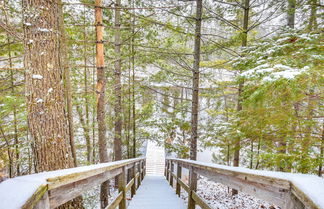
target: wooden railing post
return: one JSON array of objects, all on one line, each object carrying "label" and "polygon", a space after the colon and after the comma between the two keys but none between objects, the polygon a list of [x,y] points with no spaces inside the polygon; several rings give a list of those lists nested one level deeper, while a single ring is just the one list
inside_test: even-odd
[{"label": "wooden railing post", "polygon": [[170,162],[168,159],[166,162],[166,178],[168,182],[169,180],[169,172],[170,166]]},{"label": "wooden railing post", "polygon": [[118,186],[119,192],[122,192],[123,193],[123,197],[120,203],[119,204],[119,209],[126,209],[126,167],[125,165],[122,169],[122,173],[118,176]]},{"label": "wooden railing post", "polygon": [[144,168],[143,177],[143,180],[146,174],[146,159],[144,159],[143,164]]},{"label": "wooden railing post", "polygon": [[139,171],[138,180],[138,188],[141,184],[141,171],[142,173],[141,168],[141,161],[139,161],[138,164],[138,173]]},{"label": "wooden railing post", "polygon": [[171,160],[171,165],[170,178],[170,186],[173,187],[173,176],[174,168],[174,164]]},{"label": "wooden railing post", "polygon": [[179,179],[181,179],[182,173],[182,168],[179,162],[177,162],[177,172],[176,187],[176,195],[177,193],[180,198],[181,189],[181,186],[179,182]]},{"label": "wooden railing post", "polygon": [[140,174],[141,178],[141,182],[144,178],[144,174],[145,170],[144,165],[144,161],[145,160],[141,161],[141,176]]},{"label": "wooden railing post", "polygon": [[195,209],[195,202],[193,198],[193,191],[195,192],[197,189],[197,175],[194,171],[194,169],[191,165],[189,168],[189,185],[188,202],[188,209]]},{"label": "wooden railing post", "polygon": [[135,177],[136,169],[136,164],[135,162],[133,166],[130,170],[130,175],[131,181],[133,178],[134,182],[131,188],[131,197],[133,197],[136,193],[136,181]]}]

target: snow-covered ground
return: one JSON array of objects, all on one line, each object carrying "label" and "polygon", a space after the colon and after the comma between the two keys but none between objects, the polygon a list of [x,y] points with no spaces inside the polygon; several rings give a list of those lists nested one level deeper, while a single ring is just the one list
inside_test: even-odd
[{"label": "snow-covered ground", "polygon": [[[204,199],[208,204],[210,206],[215,209],[273,209],[280,209],[273,204],[263,201],[254,197],[243,193],[239,193],[238,195],[232,196],[230,188],[227,187],[221,184],[210,181],[206,178],[203,177],[198,180],[198,187],[197,191],[198,195]],[[182,190],[181,193],[181,198],[187,202],[187,198],[188,196],[186,191]]]}]

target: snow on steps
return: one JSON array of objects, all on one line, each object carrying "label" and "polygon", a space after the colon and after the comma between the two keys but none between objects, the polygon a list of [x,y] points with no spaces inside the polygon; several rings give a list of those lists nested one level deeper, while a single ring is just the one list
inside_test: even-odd
[{"label": "snow on steps", "polygon": [[175,194],[175,190],[169,185],[164,176],[160,176],[146,175],[141,185],[137,191],[136,194],[131,201],[129,205],[128,209],[186,209],[186,205],[183,199],[181,199]]},{"label": "snow on steps", "polygon": [[165,159],[165,154],[164,147],[162,147],[158,146],[155,142],[151,141],[149,141],[147,146],[146,161],[146,173],[149,175],[164,175]]}]

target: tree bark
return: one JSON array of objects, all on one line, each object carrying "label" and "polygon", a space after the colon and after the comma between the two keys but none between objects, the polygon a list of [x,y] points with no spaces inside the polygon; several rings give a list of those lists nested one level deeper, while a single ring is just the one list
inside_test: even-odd
[{"label": "tree bark", "polygon": [[[84,88],[85,90],[84,95],[85,117],[86,119],[84,123],[83,128],[86,140],[87,154],[87,158],[88,164],[91,164],[92,162],[92,147],[90,135],[90,119],[89,108],[88,85],[88,70],[87,66],[88,62],[87,55],[87,49],[88,51],[86,40],[87,40],[87,36],[86,27],[84,27],[84,74]],[[84,25],[86,26],[86,15],[85,5],[84,7],[84,17],[83,15],[84,21]],[[79,115],[80,119],[84,117],[81,115],[83,114]],[[80,106],[80,112],[82,112],[82,108]]]},{"label": "tree bark", "polygon": [[[26,71],[26,92],[29,130],[34,142],[34,149],[36,168],[38,172],[55,170],[69,168],[73,167],[73,161],[71,149],[69,145],[68,128],[68,121],[65,114],[64,89],[62,84],[63,68],[60,57],[61,38],[59,34],[61,29],[61,5],[59,0],[23,0],[24,20],[24,47],[25,51],[24,64]],[[59,207],[62,208],[83,208],[82,203],[82,198],[77,198]]]},{"label": "tree bark", "polygon": [[[96,32],[96,56],[97,78],[96,92],[97,94],[97,113],[98,131],[99,153],[99,157],[100,163],[108,162],[108,158],[106,136],[105,112],[105,89],[106,81],[105,72],[104,68],[105,68],[104,56],[103,33],[103,15],[101,5],[102,7],[102,0],[95,0],[95,10]],[[100,193],[100,202],[101,208],[105,208],[108,204],[108,200],[109,182],[107,181],[101,184]]]},{"label": "tree bark", "polygon": [[[20,157],[19,142],[18,133],[17,114],[17,108],[15,104],[13,104],[13,112],[12,110],[13,116],[14,135],[15,153],[16,175],[19,176],[20,174]],[[11,45],[10,35],[11,34],[7,33],[8,57],[9,67],[12,68],[13,68],[12,58]],[[15,95],[14,74],[13,70],[12,69],[10,72],[10,74],[11,92],[14,97]],[[5,22],[8,26],[9,25],[9,21],[8,17],[7,12],[4,13],[5,18]],[[4,1],[5,5],[6,6],[8,2],[9,1]],[[11,175],[14,176],[14,172],[11,172]],[[9,165],[12,166],[14,165]]]},{"label": "tree bark", "polygon": [[[241,46],[244,47],[248,46],[247,45],[248,28],[249,20],[250,0],[243,0],[243,8],[244,12],[243,21],[242,42]],[[238,137],[234,147],[234,153],[233,166],[237,167],[239,166],[240,152],[240,148],[241,139]],[[238,92],[237,111],[238,112],[242,111],[243,108],[242,103],[243,99],[242,96],[244,85],[244,81],[240,81],[239,84]],[[238,191],[234,189],[232,191],[232,195],[234,195],[238,193]]]},{"label": "tree bark", "polygon": [[[131,59],[132,77],[132,120],[132,142],[133,142],[132,146],[133,152],[132,150],[133,158],[134,158],[137,156],[136,151],[136,114],[135,87],[135,45],[134,47],[135,41],[135,10],[133,10],[132,25],[132,29],[131,48],[131,52],[132,56]],[[135,8],[135,0],[130,0],[132,3],[132,7]]]},{"label": "tree bark", "polygon": [[287,16],[287,23],[288,27],[292,28],[292,30],[295,26],[295,16],[296,4],[296,0],[288,0]]},{"label": "tree bark", "polygon": [[312,31],[317,29],[317,0],[309,0],[309,2],[311,9],[309,17],[309,23],[308,27],[309,31]]},{"label": "tree bark", "polygon": [[[9,178],[12,178],[13,176],[13,166],[12,153],[10,148],[11,146],[9,140],[7,138],[1,125],[0,126],[0,131],[3,139],[5,140],[7,148],[6,146],[6,149],[8,157],[9,164],[8,167],[9,174]],[[6,179],[7,177],[6,173],[4,172],[0,172],[0,182]],[[5,168],[1,168],[1,170],[5,170]]]},{"label": "tree bark", "polygon": [[194,61],[192,73],[193,74],[192,87],[193,92],[192,95],[192,100],[191,121],[191,136],[190,155],[190,159],[192,160],[196,160],[197,156],[197,151],[198,129],[198,123],[199,101],[199,89],[200,63],[201,37],[201,33],[202,11],[202,0],[196,0],[197,7],[196,8],[196,19],[195,30],[194,51]]},{"label": "tree bark", "polygon": [[121,34],[120,29],[121,21],[120,12],[121,2],[120,0],[116,0],[115,7],[115,55],[116,53],[115,70],[114,74],[115,76],[115,105],[114,109],[115,115],[115,126],[114,147],[114,155],[115,159],[113,160],[117,161],[122,159],[122,141],[121,137],[122,131],[122,125],[121,104]]},{"label": "tree bark", "polygon": [[323,122],[322,133],[321,139],[320,152],[320,160],[318,172],[318,176],[322,177],[321,176],[323,175],[323,171],[324,157],[324,124]]},{"label": "tree bark", "polygon": [[[60,57],[63,69],[64,75],[64,82],[65,86],[64,90],[66,101],[67,111],[69,136],[69,140],[73,159],[74,166],[77,167],[77,160],[76,153],[74,136],[73,115],[72,110],[73,112],[72,99],[72,91],[71,82],[70,69],[68,63],[68,54],[66,42],[64,23],[62,6],[61,6],[60,7],[60,12],[59,16],[60,20],[60,27],[61,41],[60,48],[61,52],[60,53]],[[60,4],[60,6],[62,2],[59,0]]]},{"label": "tree bark", "polygon": [[84,121],[83,112],[81,107],[78,103],[76,108],[79,118],[84,134],[84,136],[86,140],[87,157],[87,164],[91,164],[92,149],[91,148],[91,142],[89,130],[89,126],[87,126],[85,119]]}]

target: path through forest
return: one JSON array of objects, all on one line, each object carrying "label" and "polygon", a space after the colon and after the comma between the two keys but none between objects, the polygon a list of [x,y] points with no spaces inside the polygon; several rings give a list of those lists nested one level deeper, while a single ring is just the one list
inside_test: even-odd
[{"label": "path through forest", "polygon": [[185,201],[177,196],[174,189],[170,187],[164,176],[146,175],[141,185],[133,199],[132,199],[128,208],[131,209],[185,209],[186,207]]},{"label": "path through forest", "polygon": [[186,205],[183,199],[179,198],[175,193],[175,190],[171,188],[163,175],[164,171],[165,159],[165,152],[163,146],[159,146],[156,142],[148,141],[146,157],[146,175],[141,185],[136,194],[130,203],[129,209],[171,209],[175,208],[180,209],[185,209]]},{"label": "path through forest", "polygon": [[165,158],[165,151],[163,146],[159,146],[156,142],[150,141],[148,141],[146,157],[146,174],[149,175],[156,175],[163,176],[164,172]]}]

